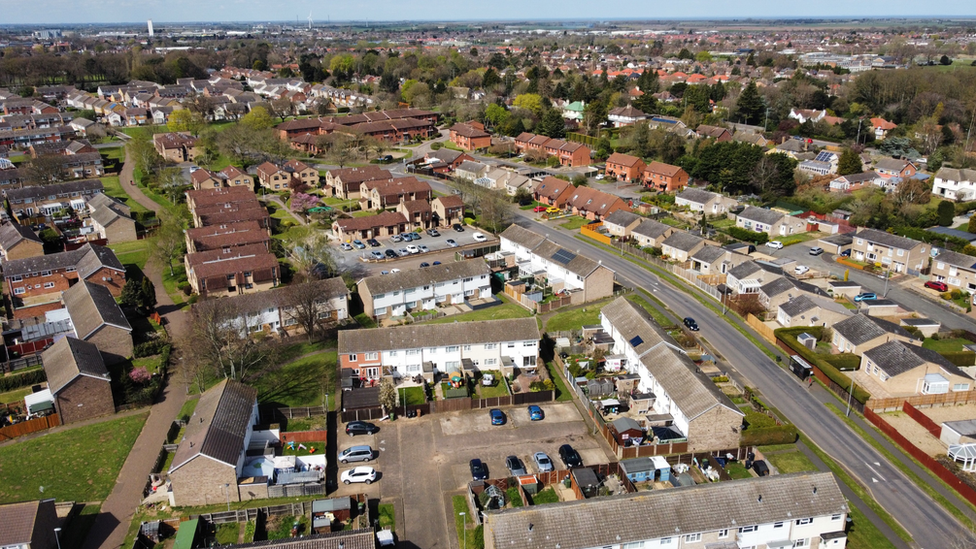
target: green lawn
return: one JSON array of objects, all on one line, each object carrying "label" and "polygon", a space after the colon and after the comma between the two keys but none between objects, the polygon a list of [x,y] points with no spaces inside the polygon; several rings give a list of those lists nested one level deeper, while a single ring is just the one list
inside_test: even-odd
[{"label": "green lawn", "polygon": [[973,343],[963,338],[944,338],[937,340],[926,338],[921,347],[939,352],[949,352],[962,351],[964,345]]},{"label": "green lawn", "polygon": [[895,545],[882,534],[864,515],[856,506],[852,505],[849,514],[852,520],[852,524],[847,531],[848,541],[847,546],[851,549],[895,549]]},{"label": "green lawn", "polygon": [[792,452],[787,452],[768,455],[767,460],[778,469],[781,474],[800,472],[817,471],[816,466],[801,452],[799,450]]},{"label": "green lawn", "polygon": [[149,210],[135,200],[130,197],[120,183],[118,175],[100,178],[103,184],[104,193],[109,196],[123,201],[131,210],[133,214],[140,212],[148,212]]},{"label": "green lawn", "polygon": [[505,397],[510,395],[504,383],[500,378],[501,377],[500,372],[490,372],[495,375],[495,384],[491,386],[487,386],[481,385],[479,380],[477,387],[477,391],[481,399],[482,398],[486,398]]},{"label": "green lawn", "polygon": [[565,380],[564,382],[562,372],[555,372],[552,363],[547,363],[547,367],[549,367],[550,377],[554,382],[556,394],[556,401],[572,401],[573,396],[567,387]]},{"label": "green lawn", "polygon": [[421,405],[426,403],[426,397],[423,388],[418,386],[399,389],[401,405]]},{"label": "green lawn", "polygon": [[376,322],[370,317],[364,313],[360,313],[354,316],[354,317],[358,324],[363,328],[376,328],[377,326]]},{"label": "green lawn", "polygon": [[23,400],[25,396],[32,393],[31,387],[27,387],[3,393],[0,393],[0,404],[4,404],[15,403]]},{"label": "green lawn", "polygon": [[0,503],[30,500],[42,497],[65,501],[92,502],[104,500],[114,486],[118,474],[146,419],[147,414],[136,415],[54,433],[0,448]]},{"label": "green lawn", "polygon": [[168,266],[164,266],[161,270],[164,289],[173,301],[175,305],[182,306],[186,300],[186,296],[178,288],[179,284],[186,281],[185,268],[183,264],[177,264],[174,262],[173,276]]},{"label": "green lawn", "polygon": [[120,262],[124,265],[136,265],[140,270],[144,270],[150,256],[149,240],[137,240],[128,242],[111,243],[107,246],[114,251]]},{"label": "green lawn", "polygon": [[378,504],[379,524],[380,529],[390,529],[391,531],[395,531],[395,512],[394,505],[389,503]]},{"label": "green lawn", "polygon": [[785,246],[788,246],[820,238],[824,235],[819,232],[813,231],[815,232],[800,233],[783,237],[774,237],[773,239],[777,240]]},{"label": "green lawn", "polygon": [[[291,407],[302,406],[322,406],[325,402],[325,394],[334,395],[337,355],[336,351],[323,351],[288,363],[276,370],[265,373],[249,383],[258,390],[258,398],[261,403],[274,403],[278,405]],[[336,399],[330,398],[330,408],[334,407]]]},{"label": "green lawn", "polygon": [[726,467],[726,471],[732,479],[742,479],[751,478],[752,475],[750,473],[741,462],[729,462]]},{"label": "green lawn", "polygon": [[240,533],[240,523],[227,523],[216,525],[216,540],[219,545],[223,545],[236,544]]},{"label": "green lawn", "polygon": [[283,455],[305,456],[323,453],[327,447],[327,442],[323,441],[312,441],[301,443],[302,449],[298,443],[296,443],[293,449],[288,445],[284,445],[282,451]]},{"label": "green lawn", "polygon": [[642,296],[635,294],[631,294],[626,298],[644,308],[660,326],[670,326],[675,323],[645,300]]},{"label": "green lawn", "polygon": [[550,317],[546,323],[546,330],[550,332],[568,331],[578,329],[584,325],[590,325],[599,324],[600,308],[608,302],[601,302],[592,304],[579,308],[563,312],[557,313]]},{"label": "green lawn", "polygon": [[532,313],[520,305],[510,302],[504,297],[498,296],[506,303],[487,307],[467,313],[443,317],[427,322],[433,324],[476,321],[521,318],[527,318],[532,316]]},{"label": "green lawn", "polygon": [[562,228],[569,230],[577,230],[581,227],[590,223],[592,221],[580,216],[575,216],[562,223],[559,226]]},{"label": "green lawn", "polygon": [[[465,496],[453,496],[452,499],[454,520],[458,539],[461,546],[475,549],[484,546],[483,533],[483,527],[476,524],[475,519],[471,517]],[[462,516],[460,513],[466,513]]]},{"label": "green lawn", "polygon": [[358,211],[349,212],[349,215],[355,218],[365,217],[375,215],[377,215],[377,212],[369,210],[356,210]]}]

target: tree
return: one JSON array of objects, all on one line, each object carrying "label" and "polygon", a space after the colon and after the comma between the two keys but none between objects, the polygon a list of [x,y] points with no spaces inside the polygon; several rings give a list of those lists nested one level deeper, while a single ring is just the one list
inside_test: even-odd
[{"label": "tree", "polygon": [[323,328],[332,322],[333,317],[327,296],[323,298],[323,287],[316,279],[303,282],[295,283],[288,286],[279,293],[280,298],[279,306],[287,318],[294,320],[296,325],[303,329],[309,342],[313,340],[318,329]]},{"label": "tree", "polygon": [[141,283],[138,298],[138,306],[148,311],[154,310],[157,304],[156,291],[153,283],[149,278],[144,276]]},{"label": "tree", "polygon": [[762,99],[759,93],[754,80],[750,81],[741,93],[736,103],[736,109],[734,118],[746,124],[756,125],[758,122],[763,121],[763,116],[765,109]]},{"label": "tree", "polygon": [[392,378],[390,377],[385,377],[380,381],[379,396],[379,401],[384,410],[384,412],[388,414],[394,411],[399,404],[399,395]]},{"label": "tree", "polygon": [[119,300],[122,305],[135,308],[138,307],[141,299],[141,283],[138,279],[138,277],[132,276],[134,277],[129,277],[123,287]]},{"label": "tree", "polygon": [[160,212],[160,224],[151,242],[151,254],[153,258],[169,266],[170,276],[175,276],[174,262],[182,257],[185,252],[184,223],[182,218],[172,214]]},{"label": "tree", "polygon": [[307,217],[307,212],[312,208],[318,205],[320,201],[319,197],[315,195],[307,194],[303,192],[294,192],[291,198],[291,209],[293,212],[300,213]]},{"label": "tree", "polygon": [[187,354],[185,363],[198,361],[212,366],[215,376],[245,381],[254,370],[261,370],[272,362],[273,353],[270,344],[251,338],[249,333],[251,324],[248,317],[244,315],[226,300],[217,298],[201,301],[191,309],[190,327],[186,332],[186,339],[179,347]]},{"label": "tree", "polygon": [[500,126],[508,120],[510,113],[502,106],[495,103],[491,103],[485,108],[484,119],[488,128],[495,128]]},{"label": "tree", "polygon": [[29,160],[26,165],[24,172],[28,181],[34,185],[47,185],[63,181],[67,178],[67,171],[65,168],[65,157],[55,154],[43,154]]},{"label": "tree", "polygon": [[290,254],[296,271],[295,278],[300,281],[311,281],[335,275],[338,270],[339,264],[334,252],[334,248],[329,244],[328,239],[320,234],[314,233],[297,243]]},{"label": "tree", "polygon": [[953,203],[947,200],[943,200],[939,204],[937,208],[938,222],[940,226],[948,227],[952,225],[955,214],[955,209]]},{"label": "tree", "polygon": [[942,55],[940,59],[940,64],[944,66],[947,66],[952,64],[952,60],[946,55]]},{"label": "tree", "polygon": [[485,72],[482,78],[482,88],[486,90],[490,90],[502,82],[501,78],[493,67],[489,67]]},{"label": "tree", "polygon": [[840,175],[846,175],[862,173],[863,169],[860,157],[855,151],[850,148],[845,148],[841,154],[838,163],[838,169],[837,173]]},{"label": "tree", "polygon": [[513,102],[513,106],[525,109],[530,111],[537,116],[542,116],[544,107],[543,106],[541,95],[528,93],[518,95]]},{"label": "tree", "polygon": [[172,132],[188,132],[193,133],[200,128],[200,124],[195,119],[194,114],[188,109],[175,110],[171,113],[167,122],[167,129]]},{"label": "tree", "polygon": [[559,110],[554,108],[550,108],[545,113],[536,128],[537,133],[553,138],[562,139],[565,135],[565,123]]},{"label": "tree", "polygon": [[266,108],[261,106],[255,106],[250,112],[242,117],[240,123],[242,125],[249,130],[254,131],[266,129],[273,127],[273,120]]}]

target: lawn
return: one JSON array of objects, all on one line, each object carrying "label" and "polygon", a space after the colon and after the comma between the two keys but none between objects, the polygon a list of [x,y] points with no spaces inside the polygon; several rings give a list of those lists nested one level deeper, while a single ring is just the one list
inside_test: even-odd
[{"label": "lawn", "polygon": [[364,313],[360,313],[354,316],[354,317],[358,324],[363,328],[376,328],[377,326],[376,322],[370,317]]},{"label": "lawn", "polygon": [[498,294],[499,299],[505,303],[486,307],[466,313],[443,317],[426,322],[430,324],[437,324],[459,322],[521,318],[527,318],[533,316],[530,311]]},{"label": "lawn", "polygon": [[401,405],[421,405],[426,403],[426,397],[423,388],[418,386],[399,389]]},{"label": "lawn", "polygon": [[369,210],[356,210],[358,211],[349,212],[349,215],[354,218],[366,217],[368,216],[377,215],[377,212]]},{"label": "lawn", "polygon": [[148,212],[149,210],[129,196],[121,184],[118,176],[100,177],[103,184],[104,193],[109,196],[123,201],[131,210],[133,214],[140,212]]},{"label": "lawn", "polygon": [[580,216],[574,216],[565,222],[558,225],[562,228],[569,230],[577,230],[581,227],[585,225],[590,224],[592,221]]},{"label": "lawn", "polygon": [[[258,400],[263,404],[273,403],[279,406],[293,407],[310,406],[320,406],[325,404],[326,395],[334,395],[337,358],[336,351],[322,351],[290,362],[273,371],[265,373],[249,383],[258,390]],[[335,407],[335,399],[330,397],[330,409]]]},{"label": "lawn", "polygon": [[233,522],[235,523],[227,523],[216,525],[216,531],[215,535],[217,544],[222,546],[223,545],[237,544],[240,532],[240,523]]},{"label": "lawn", "polygon": [[864,515],[856,506],[851,504],[849,514],[853,522],[847,532],[848,541],[847,546],[852,549],[895,549],[895,545],[882,534]]},{"label": "lawn", "polygon": [[294,447],[292,447],[288,443],[282,447],[282,454],[288,456],[305,456],[317,454],[322,454],[327,448],[327,441],[310,441],[308,442],[296,443]]},{"label": "lawn", "polygon": [[938,340],[928,338],[923,341],[922,347],[928,349],[941,353],[944,352],[951,352],[962,351],[964,345],[973,343],[963,338],[942,338]]},{"label": "lawn", "polygon": [[590,325],[599,324],[600,310],[607,302],[601,302],[588,305],[584,307],[554,314],[547,320],[545,329],[549,332],[553,332],[568,331],[578,329],[584,325]]},{"label": "lawn", "polygon": [[458,541],[462,547],[469,547],[473,549],[484,546],[483,533],[483,527],[479,525],[477,527],[474,519],[468,516],[470,512],[465,496],[452,496],[453,512]]},{"label": "lawn", "polygon": [[0,393],[0,404],[4,404],[15,403],[23,400],[25,396],[32,393],[31,387],[27,387],[3,393]]},{"label": "lawn", "polygon": [[726,467],[726,471],[732,479],[742,479],[751,478],[752,476],[750,473],[741,462],[729,462]]},{"label": "lawn", "polygon": [[550,503],[555,503],[559,502],[559,498],[553,487],[548,487],[532,497],[532,501],[533,505],[538,505]]},{"label": "lawn", "polygon": [[767,460],[778,469],[781,474],[800,472],[817,471],[816,466],[801,452],[798,450],[793,452],[787,452],[769,455],[767,456]]},{"label": "lawn", "polygon": [[395,532],[395,512],[394,505],[389,503],[378,504],[379,524],[380,529],[388,529]]},{"label": "lawn", "polygon": [[186,300],[186,296],[179,289],[179,284],[186,281],[185,268],[183,264],[178,265],[174,263],[173,271],[174,275],[171,275],[170,267],[164,266],[161,270],[164,289],[173,301],[176,306],[182,307]]},{"label": "lawn", "polygon": [[784,246],[788,246],[820,238],[823,234],[819,232],[813,231],[815,232],[800,233],[783,237],[775,237],[774,239],[780,241]]},{"label": "lawn", "polygon": [[0,448],[0,503],[30,500],[40,497],[53,498],[62,501],[92,502],[104,500],[114,486],[120,470],[148,415],[145,413],[54,433]]},{"label": "lawn", "polygon": [[177,418],[187,419],[192,416],[199,401],[199,398],[191,398],[185,401],[178,414]]},{"label": "lawn", "polygon": [[477,391],[481,399],[482,398],[486,398],[505,397],[510,396],[506,386],[500,378],[500,372],[492,372],[495,376],[495,383],[491,386],[487,386],[481,385],[480,380],[477,386]]},{"label": "lawn", "polygon": [[149,244],[147,240],[137,240],[135,241],[114,243],[107,245],[115,253],[120,262],[124,265],[135,265],[141,270],[145,270],[145,266],[149,259],[150,255]]},{"label": "lawn", "polygon": [[571,392],[568,389],[566,384],[563,379],[563,374],[560,372],[554,372],[553,367],[551,363],[547,363],[548,369],[549,367],[550,377],[554,382],[556,394],[556,401],[572,401],[573,397]]}]

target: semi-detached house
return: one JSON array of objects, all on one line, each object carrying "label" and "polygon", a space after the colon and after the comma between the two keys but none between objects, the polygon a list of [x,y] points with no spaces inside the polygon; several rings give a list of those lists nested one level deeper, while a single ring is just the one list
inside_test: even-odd
[{"label": "semi-detached house", "polygon": [[919,272],[927,265],[929,248],[925,243],[908,238],[873,229],[862,229],[854,235],[851,258],[859,261],[871,263],[896,273],[907,272],[913,274]]},{"label": "semi-detached house", "polygon": [[412,325],[361,330],[344,330],[339,332],[338,353],[340,368],[362,380],[373,381],[385,376],[404,377],[423,375],[430,377],[435,373],[466,372],[497,369],[507,376],[521,369],[535,370],[538,358],[540,334],[537,322],[530,318],[459,323]]},{"label": "semi-detached house", "polygon": [[717,215],[724,214],[730,209],[734,207],[738,204],[736,200],[717,193],[710,192],[702,189],[692,188],[686,188],[675,196],[675,205],[687,207],[692,211],[700,212],[706,215]]},{"label": "semi-detached house", "polygon": [[973,200],[976,196],[976,170],[968,169],[959,169],[943,167],[935,174],[932,193],[950,200],[963,201]]},{"label": "semi-detached house", "polygon": [[772,238],[806,232],[807,222],[801,219],[768,209],[749,206],[736,216],[736,227],[760,233],[766,233]]},{"label": "semi-detached house", "polygon": [[451,262],[420,269],[367,277],[359,281],[358,286],[365,313],[371,317],[383,318],[404,316],[412,311],[431,310],[444,306],[463,303],[469,300],[487,298],[491,296],[490,270],[485,262],[478,258],[466,261]]},{"label": "semi-detached house", "polygon": [[976,292],[976,257],[971,256],[943,249],[933,258],[930,275],[932,280],[944,282],[952,288],[958,288],[971,293]]}]

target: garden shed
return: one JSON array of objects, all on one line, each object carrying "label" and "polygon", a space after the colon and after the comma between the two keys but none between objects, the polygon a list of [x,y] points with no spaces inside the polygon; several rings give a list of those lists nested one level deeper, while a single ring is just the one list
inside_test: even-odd
[{"label": "garden shed", "polygon": [[611,395],[615,392],[615,385],[612,379],[604,378],[599,379],[595,379],[587,381],[587,392],[590,398]]},{"label": "garden shed", "polygon": [[590,498],[596,496],[600,483],[596,474],[592,469],[586,468],[575,468],[570,471],[573,478],[573,484],[578,497],[583,498]]},{"label": "garden shed", "polygon": [[632,418],[628,417],[621,417],[612,421],[611,425],[615,434],[615,438],[618,444],[626,446],[635,446],[640,444],[644,438],[644,432],[638,422]]},{"label": "garden shed", "polygon": [[311,514],[312,518],[312,525],[313,533],[327,533],[331,531],[331,526],[333,522],[342,522],[350,519],[352,510],[352,500],[348,497],[342,498],[333,498],[313,501]]},{"label": "garden shed", "polygon": [[619,463],[626,477],[633,482],[639,482],[659,480],[663,482],[670,481],[671,475],[671,468],[666,459],[662,456],[649,456],[623,460]]}]

